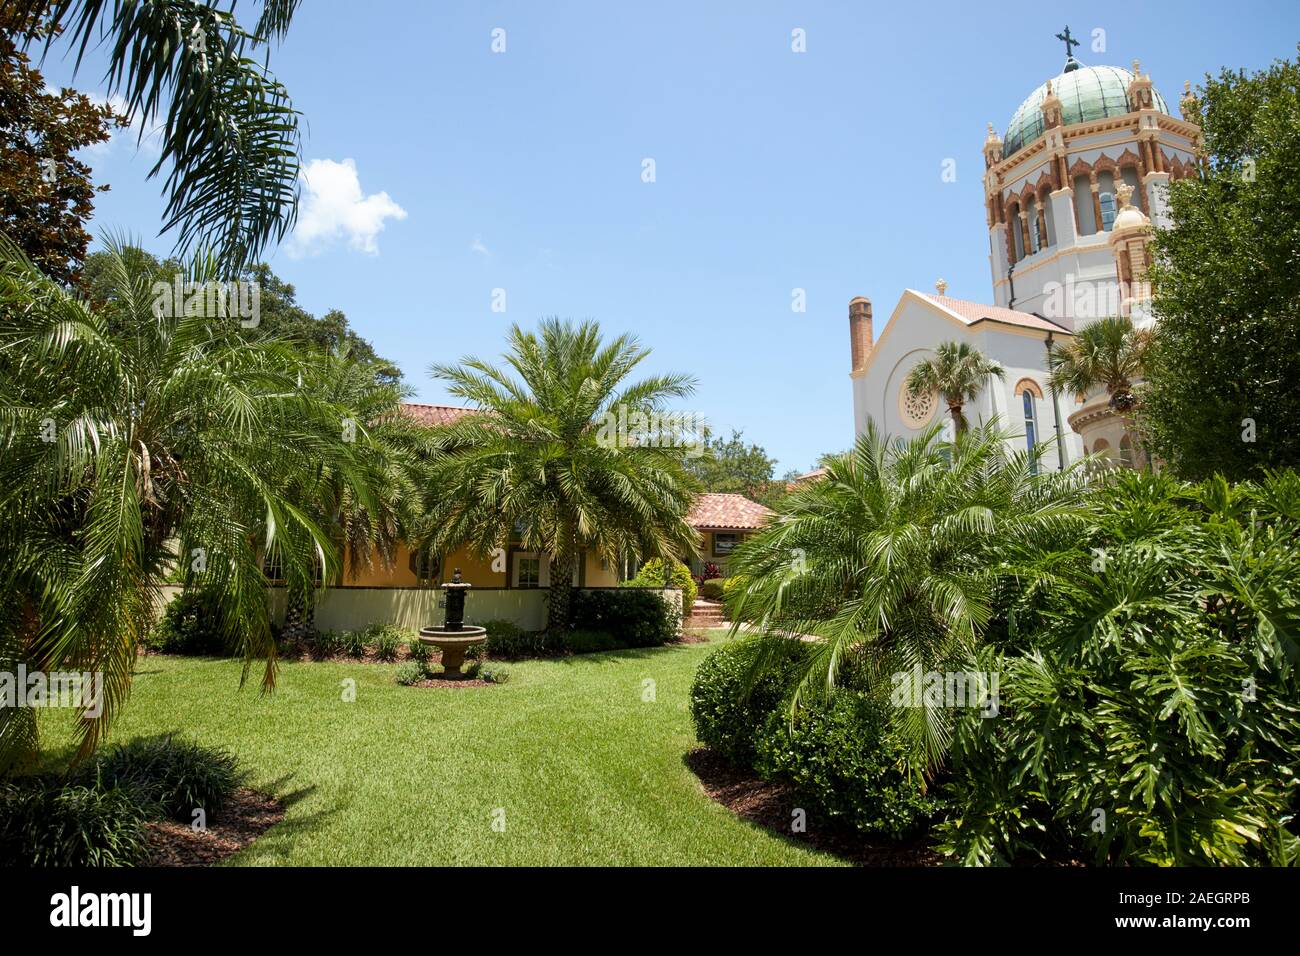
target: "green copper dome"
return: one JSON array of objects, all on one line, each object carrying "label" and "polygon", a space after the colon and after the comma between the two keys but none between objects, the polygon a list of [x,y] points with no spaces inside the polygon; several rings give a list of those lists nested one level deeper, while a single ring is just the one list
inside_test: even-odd
[{"label": "green copper dome", "polygon": [[[1050,81],[1053,91],[1061,101],[1063,125],[1071,125],[1128,113],[1127,89],[1134,76],[1129,70],[1108,66],[1085,67],[1072,60],[1066,70]],[[1019,107],[1009,122],[1003,145],[1003,155],[1007,157],[1044,136],[1044,126],[1040,105],[1046,96],[1047,84],[1043,83]],[[1154,108],[1168,115],[1172,115],[1163,97],[1152,89]]]}]

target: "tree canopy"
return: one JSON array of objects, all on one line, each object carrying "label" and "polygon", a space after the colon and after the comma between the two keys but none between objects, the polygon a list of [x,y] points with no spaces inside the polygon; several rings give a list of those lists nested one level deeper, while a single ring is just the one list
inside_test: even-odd
[{"label": "tree canopy", "polygon": [[1156,231],[1152,275],[1159,334],[1149,359],[1141,420],[1152,452],[1178,474],[1194,480],[1218,472],[1232,479],[1300,463],[1300,265],[1300,63],[1281,60],[1259,74],[1225,71],[1216,79],[1208,77],[1199,97],[1208,162],[1199,175],[1172,183],[1168,192],[1173,228]]},{"label": "tree canopy", "polygon": [[91,237],[83,225],[92,216],[94,195],[109,188],[92,184],[89,167],[76,157],[79,149],[106,141],[121,120],[109,106],[93,102],[88,96],[71,89],[51,90],[19,46],[22,35],[42,36],[45,31],[40,22],[7,4],[0,7],[0,227],[46,275],[60,282],[70,281],[84,259]]}]

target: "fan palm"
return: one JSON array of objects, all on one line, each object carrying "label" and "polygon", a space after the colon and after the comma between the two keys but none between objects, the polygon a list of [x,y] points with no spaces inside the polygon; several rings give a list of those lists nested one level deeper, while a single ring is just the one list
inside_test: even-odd
[{"label": "fan palm", "polygon": [[[846,665],[867,678],[871,690],[888,703],[894,675],[912,672],[948,673],[970,668],[992,614],[995,584],[1006,575],[1003,549],[1065,525],[1082,487],[1075,470],[1045,474],[1037,466],[1044,447],[1008,453],[1005,434],[992,425],[965,431],[953,444],[940,441],[938,423],[908,442],[890,441],[871,422],[850,452],[824,458],[825,477],[801,485],[777,505],[773,520],[736,549],[729,574],[744,583],[726,595],[735,634],[743,625],[756,627],[754,677],[787,658],[785,642],[800,639],[807,647],[790,706],[797,710],[804,698],[832,693]],[[915,771],[930,772],[942,762],[954,724],[952,712],[925,701],[898,711],[901,730],[913,744]]]},{"label": "fan palm", "polygon": [[268,242],[281,240],[296,217],[300,160],[299,117],[285,89],[256,58],[270,40],[284,37],[299,0],[262,0],[260,20],[252,34],[240,27],[234,16],[235,0],[224,10],[208,0],[9,0],[22,14],[36,17],[50,26],[45,46],[64,41],[75,51],[77,68],[89,47],[102,43],[107,50],[106,95],[121,97],[128,120],[138,123],[141,137],[161,117],[162,151],[149,176],[169,169],[164,186],[167,197],[165,229],[178,228],[178,251],[210,247],[229,274],[255,259]]},{"label": "fan palm", "polygon": [[569,625],[572,578],[581,549],[590,549],[614,566],[625,556],[647,558],[698,554],[697,535],[686,520],[697,490],[684,464],[689,448],[676,443],[609,441],[610,417],[661,412],[669,400],[690,395],[695,385],[687,375],[670,374],[624,382],[650,352],[626,333],[604,344],[597,323],[572,324],[548,318],[535,334],[513,326],[503,368],[470,356],[456,366],[434,365],[431,374],[449,383],[449,392],[475,404],[483,414],[464,416],[443,431],[444,452],[430,466],[425,542],[434,552],[445,552],[467,543],[483,554],[502,548],[517,534],[523,548],[544,553],[550,562],[549,629],[563,632]]},{"label": "fan palm", "polygon": [[952,419],[956,433],[964,432],[969,426],[963,412],[964,404],[975,399],[990,376],[1002,379],[1005,373],[1000,364],[987,358],[977,349],[965,342],[943,342],[936,347],[934,356],[915,365],[905,381],[910,394],[917,396],[938,392],[945,402]]},{"label": "fan palm", "polygon": [[[366,432],[357,443],[342,441],[341,422],[358,412],[311,395],[297,386],[310,361],[282,342],[248,340],[230,318],[156,307],[152,272],[109,240],[111,296],[97,309],[43,276],[8,239],[0,236],[0,555],[0,658],[36,669],[102,673],[103,711],[80,721],[83,754],[94,747],[128,694],[135,657],[159,603],[161,583],[173,574],[217,597],[225,631],[247,662],[264,659],[263,688],[274,686],[274,644],[269,628],[264,553],[278,560],[291,583],[311,582],[316,567],[337,570],[338,558],[330,533],[313,515],[328,476],[373,513],[383,510],[366,459]],[[27,710],[0,711],[0,765],[34,746],[34,724]],[[203,258],[190,265],[190,280],[205,281],[214,274],[215,262]]]},{"label": "fan palm", "polygon": [[1153,339],[1151,329],[1136,329],[1128,316],[1114,316],[1099,319],[1076,329],[1073,338],[1064,344],[1054,344],[1049,354],[1050,384],[1053,389],[1071,394],[1084,395],[1100,385],[1107,390],[1110,409],[1125,415],[1137,404],[1132,384],[1143,377],[1145,364]]}]

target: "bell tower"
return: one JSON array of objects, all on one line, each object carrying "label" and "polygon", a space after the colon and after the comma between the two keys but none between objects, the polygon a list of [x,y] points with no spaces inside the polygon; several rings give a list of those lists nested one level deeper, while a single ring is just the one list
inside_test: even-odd
[{"label": "bell tower", "polygon": [[994,301],[997,305],[1041,315],[1069,329],[1096,318],[1119,313],[1127,296],[1125,282],[1111,248],[1110,237],[1125,205],[1120,187],[1127,187],[1128,206],[1157,228],[1167,223],[1164,190],[1170,180],[1193,174],[1200,145],[1200,129],[1190,118],[1195,105],[1185,102],[1182,118],[1175,117],[1148,75],[1135,60],[1131,68],[1085,65],[1073,55],[1080,43],[1067,28],[1055,36],[1065,44],[1067,56],[1059,74],[1042,82],[1015,111],[1001,138],[991,126],[983,145],[985,197]]}]

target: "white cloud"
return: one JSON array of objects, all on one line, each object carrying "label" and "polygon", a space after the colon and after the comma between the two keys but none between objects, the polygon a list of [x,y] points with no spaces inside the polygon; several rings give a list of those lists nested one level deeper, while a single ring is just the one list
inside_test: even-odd
[{"label": "white cloud", "polygon": [[471,242],[469,247],[470,251],[477,253],[485,257],[490,257],[492,254],[488,247],[484,244],[479,236],[475,236]]},{"label": "white cloud", "polygon": [[[112,130],[108,140],[85,147],[84,152],[92,159],[106,157],[121,145],[130,150],[134,150],[154,161],[162,153],[165,128],[163,123],[153,116],[147,122],[138,115],[128,126]],[[126,101],[117,95],[106,97],[97,93],[87,93],[87,98],[97,105],[110,105],[117,114],[124,115],[128,112]]]},{"label": "white cloud", "polygon": [[325,159],[310,160],[302,172],[303,192],[296,229],[286,244],[286,253],[295,258],[318,253],[335,240],[346,237],[350,248],[371,255],[379,254],[377,238],[388,219],[404,220],[408,213],[384,192],[363,195],[355,161],[349,158],[341,162]]}]

